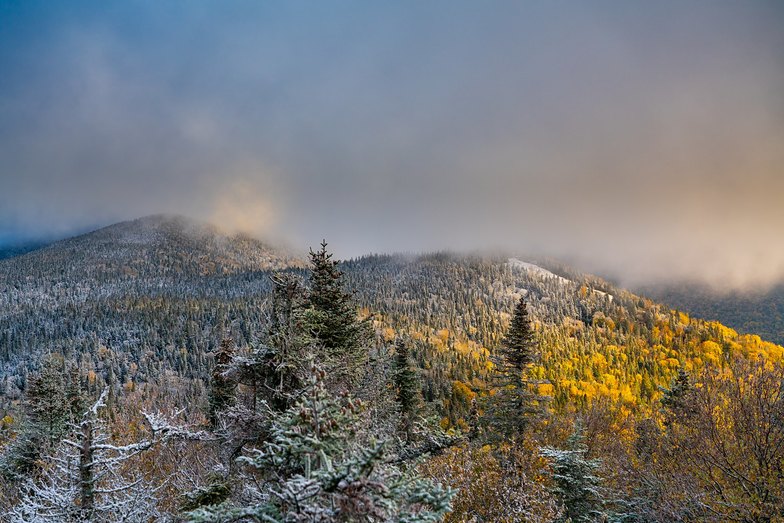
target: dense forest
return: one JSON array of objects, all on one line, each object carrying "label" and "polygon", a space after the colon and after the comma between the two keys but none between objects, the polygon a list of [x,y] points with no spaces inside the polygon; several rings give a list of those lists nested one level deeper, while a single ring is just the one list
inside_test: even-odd
[{"label": "dense forest", "polygon": [[701,318],[715,319],[742,332],[758,334],[764,339],[780,344],[784,344],[784,285],[776,285],[766,290],[728,291],[715,289],[696,283],[689,283],[678,285],[663,284],[641,288],[641,293],[657,301],[685,310]]},{"label": "dense forest", "polygon": [[293,521],[772,522],[784,519],[784,348],[645,299],[591,276],[547,263],[531,264],[516,258],[448,254],[370,256],[338,263],[323,244],[303,260],[248,238],[222,236],[217,230],[179,218],[153,217],[117,225],[0,262],[0,505],[10,507],[0,518],[10,521]]}]

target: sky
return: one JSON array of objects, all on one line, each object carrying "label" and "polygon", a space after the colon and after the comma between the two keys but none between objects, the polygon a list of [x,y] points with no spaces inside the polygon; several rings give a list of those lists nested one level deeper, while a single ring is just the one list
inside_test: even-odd
[{"label": "sky", "polygon": [[520,1],[280,2],[183,0],[38,2],[0,0],[0,244],[41,237],[60,237],[110,223],[161,212],[183,214],[272,240],[306,248],[326,238],[342,259],[372,252],[494,249],[556,258],[629,284],[696,280],[721,288],[761,288],[784,280],[784,6],[777,1]]}]

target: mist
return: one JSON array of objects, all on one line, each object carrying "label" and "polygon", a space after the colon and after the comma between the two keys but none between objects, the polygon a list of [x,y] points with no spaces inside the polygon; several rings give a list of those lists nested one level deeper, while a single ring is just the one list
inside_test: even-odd
[{"label": "mist", "polygon": [[305,247],[326,238],[342,259],[371,252],[493,249],[563,259],[583,270],[609,275],[628,285],[692,280],[723,289],[764,288],[784,280],[784,9],[777,2],[461,2],[165,3],[141,1],[93,4],[0,3],[0,241],[65,234],[158,212],[186,214],[232,230]]}]

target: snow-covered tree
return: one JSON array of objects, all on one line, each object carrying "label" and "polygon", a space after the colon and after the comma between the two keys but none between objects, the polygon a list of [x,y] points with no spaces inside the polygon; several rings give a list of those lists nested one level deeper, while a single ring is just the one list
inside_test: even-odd
[{"label": "snow-covered tree", "polygon": [[416,370],[409,359],[409,347],[403,339],[399,339],[395,346],[394,372],[393,376],[398,407],[402,418],[402,426],[404,434],[407,439],[411,436],[417,411],[422,402],[421,395],[421,387]]},{"label": "snow-covered tree", "polygon": [[40,456],[50,451],[67,432],[69,421],[77,420],[83,410],[78,370],[58,355],[50,355],[44,361],[41,370],[29,380],[25,393],[24,404],[24,418],[18,436],[0,457],[0,470],[7,477],[17,481],[25,479],[36,471]]},{"label": "snow-covered tree", "polygon": [[252,472],[256,480],[244,496],[248,503],[227,502],[217,506],[204,507],[188,513],[191,522],[225,522],[245,519],[272,522],[307,522],[376,521],[424,522],[437,521],[448,511],[452,492],[421,477],[413,471],[405,471],[387,462],[385,442],[362,443],[357,434],[360,404],[346,395],[336,400],[324,387],[326,372],[313,365],[306,389],[295,404],[272,421],[269,440],[251,454],[240,459]]},{"label": "snow-covered tree", "polygon": [[105,390],[98,400],[85,412],[80,422],[71,424],[71,429],[67,437],[63,439],[53,454],[47,457],[40,477],[28,481],[18,504],[11,510],[10,521],[18,523],[71,522],[145,522],[164,519],[157,509],[156,490],[146,483],[144,477],[138,472],[130,472],[128,465],[130,460],[172,434],[172,428],[168,426],[158,417],[147,416],[151,431],[150,439],[127,445],[115,445],[111,443],[99,414],[100,410],[105,407],[108,390]]},{"label": "snow-covered tree", "polygon": [[231,364],[234,356],[235,349],[233,341],[229,336],[223,339],[215,357],[215,366],[212,373],[210,384],[208,402],[209,400],[209,421],[211,426],[214,427],[218,424],[218,415],[223,411],[233,405],[236,399],[236,381],[230,377],[226,376],[226,372]]},{"label": "snow-covered tree", "polygon": [[357,317],[357,307],[352,294],[344,290],[343,274],[338,267],[338,263],[327,250],[327,243],[322,241],[320,250],[310,252],[311,263],[310,288],[306,303],[309,314],[307,327],[323,350],[321,356],[329,373],[329,385],[336,390],[351,390],[358,384],[362,376],[363,367],[368,358],[366,343],[370,336],[368,325]]},{"label": "snow-covered tree", "polygon": [[567,449],[558,449],[551,447],[540,448],[540,454],[550,462],[551,475],[555,485],[554,492],[563,505],[564,511],[561,521],[573,523],[588,523],[606,521],[606,515],[602,512],[603,498],[600,486],[600,479],[596,473],[601,464],[600,460],[587,458],[587,448],[583,441],[582,429],[579,425],[567,441]]}]

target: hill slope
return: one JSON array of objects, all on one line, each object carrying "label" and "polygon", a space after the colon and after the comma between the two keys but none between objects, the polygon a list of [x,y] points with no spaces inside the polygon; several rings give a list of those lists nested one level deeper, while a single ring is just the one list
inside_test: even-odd
[{"label": "hill slope", "polygon": [[662,285],[645,287],[639,291],[651,298],[700,317],[717,320],[742,332],[755,334],[779,344],[784,344],[784,285],[780,284],[764,292],[742,292],[720,293],[701,285],[692,284],[675,286]]},{"label": "hill slope", "polygon": [[[595,277],[514,258],[449,255],[444,253],[418,256],[370,256],[343,263],[347,283],[367,315],[373,315],[380,345],[403,333],[413,340],[412,354],[419,363],[424,399],[451,424],[459,424],[470,408],[471,397],[485,389],[491,354],[505,333],[512,308],[521,295],[526,296],[540,342],[541,360],[535,369],[558,408],[575,407],[603,397],[632,409],[643,408],[659,397],[659,387],[668,384],[679,364],[691,369],[733,358],[736,353],[760,353],[781,359],[784,349],[752,336],[742,336],[718,323],[701,321],[615,287]],[[270,271],[283,269],[302,274],[303,262],[253,239],[223,236],[214,228],[179,217],[156,216],[119,224],[51,245],[38,251],[0,262],[0,403],[19,399],[28,371],[35,368],[43,353],[58,352],[75,361],[97,382],[120,384],[150,383],[159,388],[173,378],[187,384],[176,389],[200,399],[212,366],[212,351],[228,333],[241,348],[256,343],[265,330]]]},{"label": "hill slope", "polygon": [[205,354],[221,334],[213,331],[229,318],[243,325],[253,323],[243,319],[247,313],[258,315],[268,288],[267,271],[304,265],[302,260],[250,238],[223,235],[215,227],[182,217],[159,215],[116,224],[91,233],[60,241],[33,252],[0,261],[0,374],[12,377],[5,385],[7,396],[14,397],[24,385],[25,370],[36,367],[41,354],[49,352],[63,353],[77,360],[85,358],[99,377],[108,375],[109,369],[124,379],[151,380],[166,369],[183,376],[202,376]]}]

